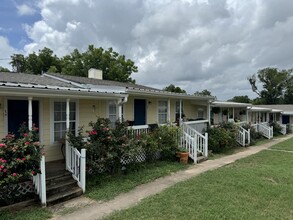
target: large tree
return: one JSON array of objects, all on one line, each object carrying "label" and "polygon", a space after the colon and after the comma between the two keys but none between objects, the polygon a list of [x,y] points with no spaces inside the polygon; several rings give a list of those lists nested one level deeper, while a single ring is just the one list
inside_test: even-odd
[{"label": "large tree", "polygon": [[90,68],[94,68],[99,69],[103,71],[103,79],[110,80],[125,82],[130,82],[135,83],[135,80],[131,79],[131,74],[138,71],[133,61],[129,59],[110,48],[107,51],[102,48],[96,48],[92,45],[89,45],[87,50],[82,53],[75,49],[70,55],[66,55],[60,59],[56,56],[52,50],[46,47],[36,53],[34,52],[25,57],[24,55],[20,54],[15,54],[11,57],[12,61],[10,62],[12,66],[14,71],[18,72],[22,72],[34,74],[40,74],[43,72],[60,72],[71,75],[82,76],[87,76],[88,71]]},{"label": "large tree", "polygon": [[203,90],[200,92],[201,91],[197,91],[193,94],[198,95],[211,96],[212,94],[210,93],[212,92],[206,89],[205,89]]},{"label": "large tree", "polygon": [[11,71],[7,68],[0,66],[0,72],[9,72]]},{"label": "large tree", "polygon": [[123,55],[120,55],[111,48],[105,50],[102,48],[96,48],[92,45],[89,45],[87,51],[81,53],[76,49],[69,55],[62,57],[62,72],[68,74],[72,75],[87,76],[88,69],[93,68],[99,69],[103,71],[103,79],[110,80],[125,82],[136,82],[129,76],[134,72],[138,72],[137,68],[132,60],[128,59]]},{"label": "large tree", "polygon": [[235,96],[232,98],[227,101],[229,101],[241,103],[250,103],[253,101],[246,95],[242,96]]},{"label": "large tree", "polygon": [[182,93],[186,94],[186,91],[177,86],[173,85],[175,84],[170,84],[170,85],[162,89],[165,91],[177,93]]},{"label": "large tree", "polygon": [[266,68],[260,70],[255,74],[248,78],[248,80],[252,88],[253,92],[254,92],[259,95],[258,100],[259,104],[279,104],[284,102],[283,97],[286,92],[289,85],[288,84],[292,70],[280,70],[276,68]]},{"label": "large tree", "polygon": [[24,55],[20,54],[15,54],[11,56],[11,61],[10,63],[14,72],[25,72],[25,59]]}]

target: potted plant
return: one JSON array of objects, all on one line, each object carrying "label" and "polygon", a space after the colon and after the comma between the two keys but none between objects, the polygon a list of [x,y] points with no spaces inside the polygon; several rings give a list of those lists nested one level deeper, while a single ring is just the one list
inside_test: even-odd
[{"label": "potted plant", "polygon": [[187,149],[182,147],[179,147],[176,152],[176,157],[178,157],[180,161],[180,163],[187,164],[188,162],[189,154]]}]

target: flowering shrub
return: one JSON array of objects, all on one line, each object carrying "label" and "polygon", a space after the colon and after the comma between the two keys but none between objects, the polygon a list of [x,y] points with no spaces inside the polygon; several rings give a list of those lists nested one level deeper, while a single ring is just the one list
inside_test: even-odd
[{"label": "flowering shrub", "polygon": [[9,192],[9,188],[11,184],[15,184],[29,179],[34,175],[41,172],[40,171],[39,167],[41,155],[41,148],[38,138],[37,132],[39,128],[33,127],[32,131],[28,131],[27,127],[22,123],[20,130],[20,137],[16,138],[14,134],[9,134],[4,138],[0,141],[0,188],[2,200],[4,194],[11,196]]},{"label": "flowering shrub", "polygon": [[145,161],[151,161],[158,158],[158,153],[161,157],[161,159],[175,159],[175,152],[177,148],[178,140],[177,141],[178,128],[175,127],[163,126],[156,129],[151,133],[147,134],[137,135],[132,134],[128,135],[127,123],[123,122],[124,123],[116,122],[115,128],[111,128],[109,119],[98,118],[96,122],[90,122],[89,125],[93,128],[88,133],[88,141],[83,143],[83,128],[79,129],[79,133],[77,137],[72,133],[68,133],[68,140],[71,145],[79,150],[83,148],[87,149],[87,170],[88,174],[93,175],[104,172],[116,173],[137,165],[142,160],[137,159],[138,155],[145,154]]},{"label": "flowering shrub", "polygon": [[112,173],[120,172],[122,168],[121,158],[127,158],[131,157],[131,154],[135,152],[134,142],[130,142],[127,133],[127,123],[122,123],[116,122],[115,128],[111,128],[109,119],[98,118],[96,122],[90,122],[89,124],[92,128],[88,133],[88,142],[84,143],[82,141],[83,137],[82,136],[83,131],[82,127],[79,131],[79,135],[76,137],[71,133],[68,135],[70,144],[71,144],[78,149],[84,148],[87,149],[87,170],[89,174],[96,174],[105,171]]}]

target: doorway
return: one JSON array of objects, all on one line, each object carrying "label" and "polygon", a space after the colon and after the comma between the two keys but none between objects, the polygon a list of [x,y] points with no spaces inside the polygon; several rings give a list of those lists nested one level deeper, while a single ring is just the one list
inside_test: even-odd
[{"label": "doorway", "polygon": [[134,125],[145,125],[146,123],[146,100],[144,99],[134,99]]},{"label": "doorway", "polygon": [[[12,133],[16,135],[16,137],[19,137],[19,130],[20,126],[24,121],[28,126],[28,100],[9,100],[7,101],[8,121],[8,133]],[[33,100],[32,103],[32,120],[36,127],[39,127],[39,101]]]}]

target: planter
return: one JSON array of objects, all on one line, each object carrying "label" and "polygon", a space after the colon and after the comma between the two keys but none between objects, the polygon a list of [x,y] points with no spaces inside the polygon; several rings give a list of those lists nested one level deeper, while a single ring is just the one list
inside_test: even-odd
[{"label": "planter", "polygon": [[177,151],[176,156],[179,157],[180,161],[180,163],[184,164],[188,164],[189,153],[187,152],[178,152]]}]

